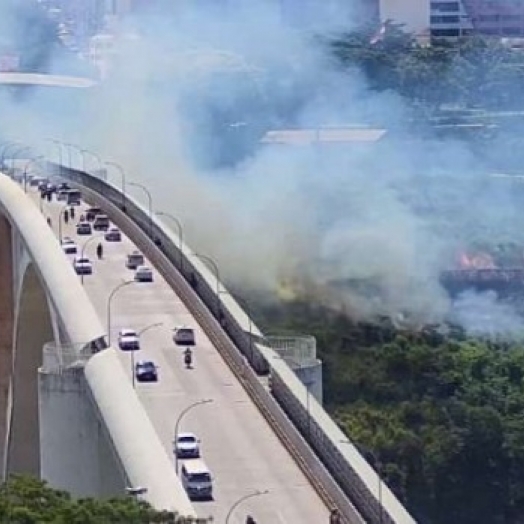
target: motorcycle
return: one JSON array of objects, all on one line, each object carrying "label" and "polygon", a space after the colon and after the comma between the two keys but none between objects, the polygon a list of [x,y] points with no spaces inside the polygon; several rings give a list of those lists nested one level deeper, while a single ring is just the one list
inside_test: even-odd
[{"label": "motorcycle", "polygon": [[188,347],[184,353],[184,361],[187,369],[191,368],[192,362],[192,353],[190,349]]}]

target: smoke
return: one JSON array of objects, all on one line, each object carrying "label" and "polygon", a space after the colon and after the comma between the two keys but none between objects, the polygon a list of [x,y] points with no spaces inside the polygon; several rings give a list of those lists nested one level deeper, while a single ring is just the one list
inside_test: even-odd
[{"label": "smoke", "polygon": [[453,304],[450,314],[451,318],[466,329],[467,332],[473,335],[486,336],[493,338],[513,338],[517,337],[521,338],[524,334],[524,327],[522,321],[522,317],[518,315],[514,308],[508,304],[498,301],[496,293],[490,291],[482,293],[476,293],[472,291],[461,294]]},{"label": "smoke", "polygon": [[[484,174],[487,168],[474,152],[456,141],[420,137],[410,121],[410,110],[396,93],[372,93],[359,70],[341,73],[317,38],[350,30],[360,19],[359,3],[343,1],[301,3],[294,12],[279,3],[237,0],[222,8],[207,2],[160,2],[122,23],[116,36],[111,74],[89,93],[79,91],[50,95],[42,88],[20,103],[0,100],[4,134],[40,145],[45,137],[76,143],[124,166],[129,180],[141,181],[151,189],[156,210],[172,213],[183,223],[185,238],[194,250],[216,258],[223,278],[238,287],[275,292],[283,279],[299,286],[311,284],[322,295],[365,316],[401,314],[418,322],[443,320],[450,312],[467,326],[482,326],[463,312],[478,300],[482,308],[477,318],[486,318],[488,308],[498,309],[492,319],[513,318],[511,310],[500,309],[493,298],[471,297],[450,311],[450,302],[439,283],[439,271],[453,263],[458,249],[474,241],[507,237],[523,239],[515,222],[522,214],[510,185],[494,184]],[[313,130],[311,136],[328,133],[331,126],[344,126],[353,140],[345,144],[282,145],[259,142],[269,129],[301,128]],[[65,61],[56,55],[51,70],[65,70]],[[339,282],[373,282],[373,286],[343,286]],[[388,130],[384,138],[369,132],[365,128]],[[78,165],[82,158],[73,152],[73,161]]]}]

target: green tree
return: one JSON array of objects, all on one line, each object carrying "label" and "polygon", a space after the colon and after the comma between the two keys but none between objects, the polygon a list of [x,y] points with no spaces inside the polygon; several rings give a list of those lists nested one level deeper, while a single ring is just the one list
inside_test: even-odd
[{"label": "green tree", "polygon": [[90,498],[80,499],[75,499],[67,492],[51,488],[43,481],[31,477],[13,476],[0,487],[0,522],[12,524],[41,524],[45,523],[62,524],[150,524],[154,523],[171,524],[191,524],[189,520],[179,517],[174,513],[166,511],[157,511],[144,501],[138,501],[131,497],[114,498],[106,500],[99,500]]}]

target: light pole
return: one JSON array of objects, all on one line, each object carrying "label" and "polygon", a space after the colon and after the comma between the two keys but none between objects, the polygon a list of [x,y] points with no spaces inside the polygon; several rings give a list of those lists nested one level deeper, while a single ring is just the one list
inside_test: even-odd
[{"label": "light pole", "polygon": [[133,182],[129,182],[128,185],[131,186],[136,187],[144,191],[147,197],[148,201],[148,205],[150,229],[150,233],[149,235],[151,240],[154,241],[153,234],[153,221],[152,200],[152,196],[150,192],[147,187],[139,183]]},{"label": "light pole", "polygon": [[9,148],[20,145],[20,144],[16,142],[11,142],[10,141],[2,143],[2,152],[0,156],[0,169],[4,169],[4,164],[5,154]]},{"label": "light pole", "polygon": [[264,495],[269,493],[269,490],[265,490],[263,491],[257,490],[242,497],[235,502],[231,507],[227,515],[225,520],[225,524],[228,524],[231,516],[233,512],[240,504],[248,499],[259,496]]},{"label": "light pole", "polygon": [[201,405],[207,404],[213,402],[213,399],[204,399],[194,402],[182,410],[176,421],[174,431],[174,443],[173,441],[175,460],[175,470],[178,477],[179,472],[178,465],[178,455],[176,449],[176,441],[177,441],[179,425],[184,415],[193,409]]},{"label": "light pole", "polygon": [[55,139],[47,139],[47,141],[51,142],[57,146],[58,150],[58,159],[59,171],[58,175],[62,174],[61,173],[61,168],[63,163],[62,152],[62,143],[59,141]]},{"label": "light pole", "polygon": [[65,141],[63,144],[66,148],[68,155],[68,165],[69,169],[73,169],[72,163],[71,148],[75,147],[77,147],[69,143],[65,143]]},{"label": "light pole", "polygon": [[84,172],[88,172],[86,170],[85,155],[86,153],[90,155],[97,160],[99,167],[99,171],[102,172],[102,165],[103,163],[100,157],[100,156],[88,149],[84,148],[85,149],[81,149],[81,150],[83,157],[83,168]]},{"label": "light pole", "polygon": [[252,322],[252,311],[250,307],[246,301],[242,301],[242,308],[247,310],[248,323],[249,335],[249,350],[250,354],[251,362],[253,362],[253,343]]},{"label": "light pole", "polygon": [[14,172],[15,166],[16,156],[20,154],[21,153],[28,151],[32,151],[32,148],[25,146],[16,150],[12,153],[13,157],[12,162],[12,168]]},{"label": "light pole", "polygon": [[179,244],[179,251],[180,261],[179,263],[182,274],[183,272],[183,259],[184,261],[183,252],[183,229],[180,221],[172,214],[160,211],[156,211],[156,214],[161,217],[166,217],[171,219],[176,225],[178,230]]},{"label": "light pole", "polygon": [[108,342],[108,346],[111,346],[111,303],[113,298],[118,291],[124,287],[132,284],[136,283],[135,280],[129,280],[121,283],[114,288],[110,294],[108,298],[107,307],[107,322]]},{"label": "light pole", "polygon": [[28,161],[24,167],[23,176],[24,188],[24,192],[28,193],[27,192],[27,173],[28,169],[32,164],[37,162],[42,159],[45,158],[42,154]]},{"label": "light pole", "polygon": [[[84,258],[84,254],[87,247],[92,241],[98,238],[104,237],[104,233],[102,233],[90,237],[83,243],[81,251],[81,258]],[[84,275],[82,272],[81,277],[81,282],[83,286],[84,280]]]},{"label": "light pole", "polygon": [[217,297],[219,296],[220,292],[220,274],[218,266],[214,260],[209,257],[209,256],[196,253],[192,254],[198,258],[209,264],[213,269],[215,273],[216,283],[216,291]]},{"label": "light pole", "polygon": [[105,164],[105,165],[114,167],[115,168],[120,172],[122,179],[122,211],[124,211],[125,213],[126,207],[126,175],[124,170],[121,165],[114,162],[109,162],[108,160]]},{"label": "light pole", "polygon": [[64,214],[67,210],[69,206],[66,203],[61,210],[58,217],[58,230],[60,246],[62,243],[62,218]]},{"label": "light pole", "polygon": [[[131,351],[131,366],[132,386],[134,390],[136,386],[135,373],[134,369],[135,367],[135,359],[134,355],[136,350],[134,349],[132,350]],[[137,336],[140,340],[140,336],[145,332],[153,328],[158,327],[163,325],[163,322],[158,322],[160,323],[155,323],[148,326],[144,328],[137,333]]]}]

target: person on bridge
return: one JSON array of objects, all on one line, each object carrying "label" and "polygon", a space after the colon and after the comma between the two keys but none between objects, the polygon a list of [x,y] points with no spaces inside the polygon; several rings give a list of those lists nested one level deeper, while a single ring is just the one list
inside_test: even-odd
[{"label": "person on bridge", "polygon": [[330,517],[329,524],[341,524],[342,522],[339,510],[337,509],[333,509],[330,514]]},{"label": "person on bridge", "polygon": [[65,224],[68,224],[69,220],[69,213],[67,209],[64,212],[64,220]]},{"label": "person on bridge", "polygon": [[101,260],[103,257],[103,247],[101,243],[98,243],[96,251],[98,259]]}]

